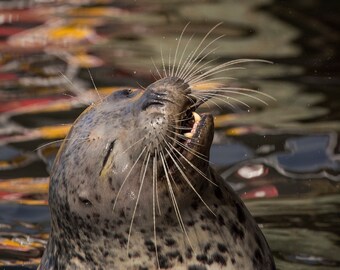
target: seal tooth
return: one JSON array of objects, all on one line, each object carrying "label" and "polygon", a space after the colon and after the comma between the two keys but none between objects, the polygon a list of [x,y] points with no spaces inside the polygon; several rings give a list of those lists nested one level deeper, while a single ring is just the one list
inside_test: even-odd
[{"label": "seal tooth", "polygon": [[193,137],[193,133],[189,132],[190,133],[184,133],[184,136],[190,139]]},{"label": "seal tooth", "polygon": [[195,122],[199,122],[201,119],[200,115],[198,113],[194,112],[192,112]]}]

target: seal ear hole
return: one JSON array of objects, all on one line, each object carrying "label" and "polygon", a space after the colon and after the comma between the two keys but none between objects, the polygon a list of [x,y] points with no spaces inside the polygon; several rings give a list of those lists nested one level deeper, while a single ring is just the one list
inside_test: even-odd
[{"label": "seal ear hole", "polygon": [[90,207],[92,206],[92,202],[86,198],[81,196],[79,196],[79,199],[80,203],[86,207]]}]

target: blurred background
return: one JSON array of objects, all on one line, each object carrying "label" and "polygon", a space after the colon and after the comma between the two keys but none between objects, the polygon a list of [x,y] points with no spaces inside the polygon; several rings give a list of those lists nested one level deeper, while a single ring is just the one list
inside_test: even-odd
[{"label": "blurred background", "polygon": [[246,64],[244,69],[216,75],[237,78],[223,81],[230,86],[251,88],[274,97],[275,101],[263,95],[255,95],[262,100],[241,95],[235,97],[250,105],[250,109],[238,102],[230,106],[218,99],[201,110],[214,111],[216,129],[211,154],[211,164],[245,201],[267,238],[279,269],[309,270],[340,269],[340,158],[339,154],[340,108],[340,56],[340,2],[336,0],[299,0],[295,1],[273,0],[220,0],[174,1],[138,0],[133,1],[87,0],[60,1],[48,0],[0,0],[0,269],[27,269],[22,265],[38,265],[49,233],[48,190],[49,170],[62,140],[77,117],[88,105],[98,99],[91,76],[100,94],[104,96],[120,88],[146,86],[155,80],[155,66],[161,67],[163,53],[166,62],[169,54],[174,52],[185,24],[190,23],[183,35],[180,51],[187,45],[186,55],[195,50],[202,39],[216,24],[223,22],[206,39],[205,44],[222,35],[210,48],[216,50],[200,63],[214,59],[213,65],[240,58],[253,58],[271,60],[273,64]]}]

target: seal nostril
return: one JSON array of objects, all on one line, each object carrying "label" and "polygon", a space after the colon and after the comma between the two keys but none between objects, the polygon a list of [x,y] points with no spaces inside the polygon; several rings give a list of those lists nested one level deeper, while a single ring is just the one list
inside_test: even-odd
[{"label": "seal nostril", "polygon": [[160,101],[156,100],[149,100],[145,102],[142,107],[142,110],[146,110],[148,107],[153,106],[164,106],[164,103]]}]

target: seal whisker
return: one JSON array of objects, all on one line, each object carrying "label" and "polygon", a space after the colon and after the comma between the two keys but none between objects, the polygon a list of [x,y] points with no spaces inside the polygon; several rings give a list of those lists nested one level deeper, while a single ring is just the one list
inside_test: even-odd
[{"label": "seal whisker", "polygon": [[[171,173],[169,173],[170,178],[171,178],[171,181],[175,186],[178,191],[180,190],[178,186]],[[169,172],[170,172],[170,168],[168,162],[167,161],[165,162],[166,170]]]},{"label": "seal whisker", "polygon": [[170,48],[168,55],[168,75],[170,78],[171,74],[172,67],[171,62],[171,50]]},{"label": "seal whisker", "polygon": [[188,83],[193,86],[200,83],[207,78],[210,78],[215,75],[224,72],[226,72],[234,70],[243,70],[246,68],[244,67],[225,67],[224,69],[221,63],[221,67],[217,66],[216,68],[212,68],[206,71],[201,71],[204,72],[199,75],[192,78]]},{"label": "seal whisker", "polygon": [[[200,73],[204,69],[205,69],[207,65],[217,60],[216,58],[207,61],[199,67],[200,68],[195,69],[199,64],[211,54],[215,52],[218,48],[217,47],[212,49],[204,55],[197,61],[198,60],[194,60],[189,66],[190,70],[189,68],[183,75],[182,79],[185,81],[189,81],[191,77],[192,77],[196,74]],[[218,38],[214,40],[207,45],[205,49],[209,46],[214,42],[220,38],[222,37],[218,37]]]},{"label": "seal whisker", "polygon": [[202,78],[226,71],[241,69],[244,69],[244,67],[240,67],[228,68],[227,67],[233,66],[238,64],[247,63],[253,63],[257,62],[266,63],[273,63],[271,62],[266,60],[258,59],[237,59],[239,60],[234,60],[230,61],[220,64],[213,68],[209,68],[203,69],[207,71],[205,71],[200,75],[188,82],[189,85],[194,85],[202,80]]},{"label": "seal whisker", "polygon": [[247,107],[248,108],[250,108],[250,106],[246,103],[240,100],[239,99],[224,95],[215,93],[204,93],[206,94],[201,94],[203,95],[201,96],[214,98],[221,101],[234,109],[237,108],[231,102],[227,101],[229,99],[233,101],[235,101]]},{"label": "seal whisker", "polygon": [[[197,83],[192,86],[194,86],[198,84],[198,85],[207,83],[216,81],[219,82],[223,80],[238,80],[238,79],[234,77],[225,76],[221,76],[219,77],[215,77],[204,79],[201,80]],[[204,91],[202,90],[197,90],[193,89],[192,91]],[[189,77],[188,80],[191,80]]]},{"label": "seal whisker", "polygon": [[216,186],[216,184],[211,180],[199,169],[191,162],[177,149],[175,147],[173,148],[187,163],[194,169],[202,176],[212,184]]},{"label": "seal whisker", "polygon": [[[47,146],[55,144],[60,142],[74,140],[72,139],[68,139],[64,138],[64,139],[57,140],[50,142],[44,144],[34,149],[33,152],[37,151]],[[89,138],[87,137],[85,138],[77,138],[80,140],[86,140]]]},{"label": "seal whisker", "polygon": [[163,166],[165,173],[166,178],[168,186],[168,190],[170,194],[170,198],[171,198],[176,215],[181,228],[186,237],[187,240],[192,250],[194,250],[190,239],[184,224],[179,207],[170,181],[169,179],[169,175],[166,169],[165,162],[166,164],[166,159],[165,159],[163,151],[161,151],[160,154]]},{"label": "seal whisker", "polygon": [[155,154],[153,158],[153,164],[152,185],[153,189],[152,196],[152,204],[153,210],[152,208],[153,214],[153,228],[154,234],[155,248],[156,258],[158,269],[160,269],[160,265],[158,255],[157,239],[156,222],[156,204],[155,200],[157,192],[156,184],[157,180],[157,152],[155,152]]},{"label": "seal whisker", "polygon": [[[156,193],[156,202],[159,216],[160,214],[161,216],[161,210],[159,200],[158,193]],[[156,164],[158,164],[157,158],[159,153],[159,146],[158,144],[154,150],[154,155],[156,159]],[[156,165],[155,170],[155,176],[158,177],[158,168]],[[158,182],[156,177],[155,186],[156,190],[158,190]]]},{"label": "seal whisker", "polygon": [[118,199],[119,196],[122,190],[122,189],[131,173],[135,166],[138,162],[145,150],[146,150],[147,146],[145,146],[142,150],[138,157],[131,167],[129,171],[123,181],[118,191],[115,199],[114,202],[112,209],[112,213],[113,212],[116,206]]},{"label": "seal whisker", "polygon": [[[213,100],[211,98],[214,96],[207,94],[199,94],[195,93],[197,94],[190,94],[201,101],[199,102],[202,102],[208,105],[209,107],[208,102],[209,102],[213,103],[215,106],[221,110],[222,110],[221,106]],[[234,106],[231,104],[227,104],[230,105],[232,107]],[[217,97],[216,99],[218,99]],[[210,107],[209,108],[210,110]]]},{"label": "seal whisker", "polygon": [[191,22],[188,22],[183,29],[181,33],[178,41],[177,44],[175,52],[173,65],[172,68],[171,74],[172,78],[174,76],[174,72],[176,63],[178,50],[182,39],[182,37],[186,29],[190,23]]},{"label": "seal whisker", "polygon": [[174,211],[176,215],[178,222],[181,228],[181,229],[183,233],[185,229],[184,224],[182,221],[181,216],[178,212],[179,209],[178,208],[177,202],[174,195],[169,176],[167,168],[165,164],[166,160],[164,156],[163,151],[160,151],[160,156],[163,168],[167,183],[168,190],[172,204],[174,208]]},{"label": "seal whisker", "polygon": [[169,123],[169,126],[175,128],[179,130],[191,130],[192,128],[191,127],[183,126],[179,126],[173,125]]},{"label": "seal whisker", "polygon": [[[186,75],[183,79],[186,81],[190,81],[196,74],[200,74],[201,73],[205,70],[211,68],[211,66],[207,66],[211,63],[212,63],[218,59],[215,58],[210,60],[209,60],[204,63],[199,67],[195,70],[196,69],[192,69],[191,72]],[[219,48],[215,48],[213,49],[199,60],[196,64],[197,65],[201,62],[208,56],[212,53],[216,51]]]},{"label": "seal whisker", "polygon": [[163,51],[161,47],[161,57],[162,63],[163,73],[163,77],[168,77],[167,73],[164,59],[163,55]]},{"label": "seal whisker", "polygon": [[62,95],[69,97],[73,99],[74,99],[78,98],[78,102],[86,106],[88,106],[92,104],[93,103],[89,101],[87,102],[79,97],[79,90],[78,90],[80,86],[79,85],[75,85],[65,74],[60,71],[60,75],[69,83],[70,87],[72,87],[72,93],[75,93],[75,95],[68,94],[66,93],[62,93]]},{"label": "seal whisker", "polygon": [[176,69],[175,77],[176,77],[180,78],[178,74],[180,73],[184,65],[184,64],[189,56],[190,56],[190,53],[187,57],[185,61],[184,59],[183,66],[181,66],[183,58],[186,52],[187,48],[191,41],[194,36],[195,35],[191,35],[191,36],[187,42],[182,52],[181,57],[179,61],[178,65]]},{"label": "seal whisker", "polygon": [[147,137],[146,136],[142,137],[142,138],[138,140],[134,143],[128,147],[123,151],[119,154],[124,154],[125,153],[134,146],[138,143],[145,139]]},{"label": "seal whisker", "polygon": [[163,78],[162,77],[162,76],[154,61],[152,57],[151,59],[152,63],[154,67],[155,68],[158,75],[159,75],[159,79]]},{"label": "seal whisker", "polygon": [[208,32],[203,38],[194,51],[191,55],[189,59],[183,64],[183,67],[181,71],[178,75],[178,77],[182,78],[183,73],[185,73],[188,67],[188,63],[189,65],[192,61],[193,57],[196,57],[194,61],[198,58],[201,53],[197,56],[197,54],[198,50],[199,50],[206,39],[214,29],[215,29],[220,25],[223,23],[218,23],[218,24],[211,28]]},{"label": "seal whisker", "polygon": [[[140,187],[138,193],[135,206],[133,212],[130,225],[128,236],[127,245],[127,254],[129,250],[129,245],[130,241],[131,233],[136,212],[141,193],[143,186],[148,165],[150,159],[150,155],[151,155],[149,150],[148,148],[147,153],[144,159],[143,164],[144,167],[142,167],[140,183]],[[143,170],[143,174],[142,172]]]},{"label": "seal whisker", "polygon": [[[230,93],[235,94],[241,96],[245,96],[258,101],[266,105],[268,105],[268,103],[260,98],[256,97],[256,96],[241,92],[233,91],[231,91],[227,90],[222,92],[226,93]],[[213,93],[209,93],[208,95],[213,96],[226,96],[221,94],[215,93],[211,92]],[[237,99],[233,98],[229,96],[228,96],[229,98],[239,102],[241,103],[245,103]],[[206,93],[203,93],[201,94],[206,95]],[[250,107],[248,104],[245,106]]]},{"label": "seal whisker", "polygon": [[199,158],[204,161],[209,162],[206,156],[190,148],[181,142],[174,138],[168,135],[165,135],[172,140],[185,150],[189,152],[195,156]]},{"label": "seal whisker", "polygon": [[268,94],[262,92],[258,90],[248,88],[232,87],[220,87],[213,91],[216,92],[224,92],[237,93],[237,95],[240,91],[249,92],[264,96],[275,101],[277,100],[272,96]]},{"label": "seal whisker", "polygon": [[[223,35],[221,35],[213,40],[204,47],[199,54],[196,55],[195,59],[191,61],[190,65],[188,65],[187,69],[184,73],[181,78],[185,81],[187,81],[188,76],[190,78],[193,74],[194,73],[196,74],[200,72],[200,68],[195,69],[203,60],[218,49],[218,47],[212,49],[208,52],[203,55],[204,56],[200,57],[203,52],[207,49],[218,40],[225,36]],[[215,61],[217,59],[212,59],[212,60],[207,62],[207,63]],[[198,61],[199,56],[200,58]]]},{"label": "seal whisker", "polygon": [[[217,215],[212,210],[207,204],[204,200],[191,183],[187,176],[186,176],[184,172],[177,163],[172,156],[168,149],[165,149],[175,165],[178,169],[183,177],[185,181],[198,197],[211,213],[215,216]],[[169,148],[174,146],[167,144]]]},{"label": "seal whisker", "polygon": [[100,95],[95,83],[89,68],[87,69],[92,83],[99,99],[102,103],[103,100],[102,97]]},{"label": "seal whisker", "polygon": [[[180,133],[173,131],[169,129],[167,129],[167,131],[179,137],[179,138],[186,139],[184,140],[188,139],[187,137]],[[190,142],[194,145],[201,146],[203,145],[192,141]]]}]

